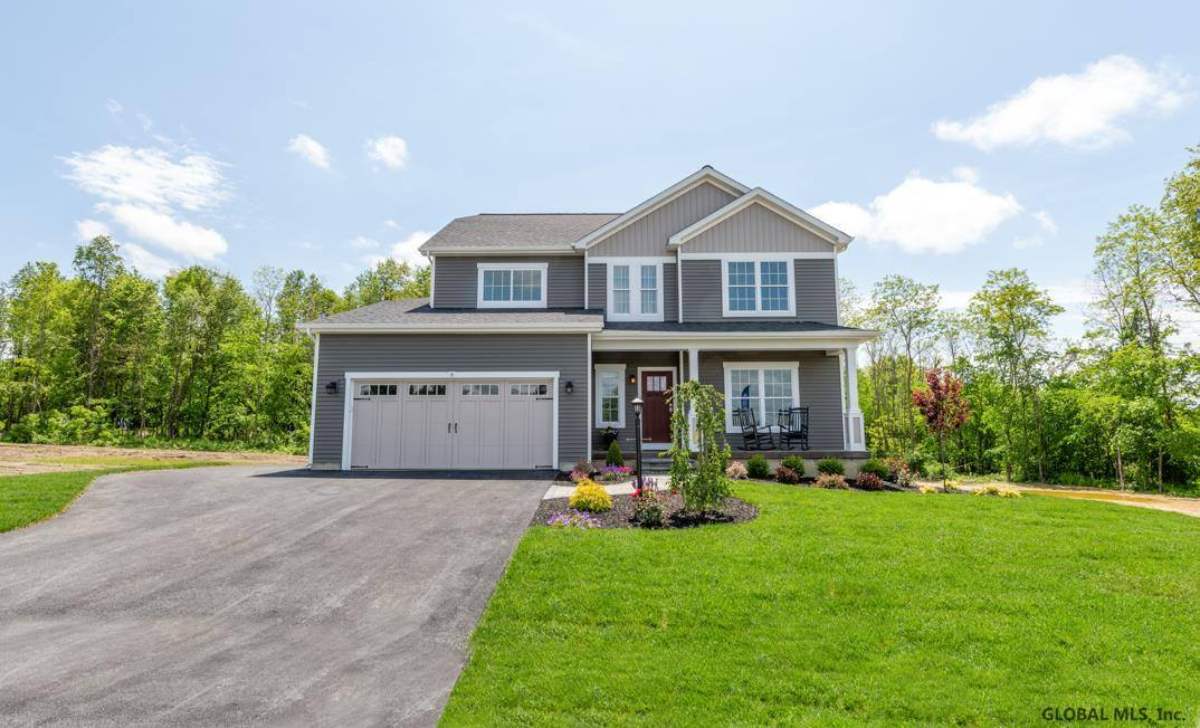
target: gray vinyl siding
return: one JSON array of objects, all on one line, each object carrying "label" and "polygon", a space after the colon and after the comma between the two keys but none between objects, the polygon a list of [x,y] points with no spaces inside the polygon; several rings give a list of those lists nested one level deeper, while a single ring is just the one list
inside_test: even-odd
[{"label": "gray vinyl siding", "polygon": [[749,206],[717,225],[705,231],[682,245],[685,253],[743,253],[766,252],[806,252],[831,253],[834,249],[831,243],[758,203]]},{"label": "gray vinyl siding", "polygon": [[607,264],[588,263],[588,296],[587,307],[593,309],[602,309],[606,308],[607,290]]},{"label": "gray vinyl siding", "polygon": [[[679,352],[595,352],[593,356],[594,364],[625,364],[627,368],[625,375],[625,421],[626,427],[617,429],[618,441],[624,455],[629,459],[636,447],[635,426],[632,403],[637,396],[638,384],[628,382],[629,375],[636,375],[637,367],[646,367],[679,368]],[[593,428],[593,438],[592,445],[595,450],[601,450],[601,437],[605,428]]]},{"label": "gray vinyl siding", "polygon": [[476,308],[478,299],[478,274],[477,267],[479,263],[548,263],[547,305],[552,308],[578,308],[583,306],[583,292],[584,280],[582,255],[574,256],[514,256],[492,257],[482,256],[458,257],[438,256],[434,268],[434,299],[433,304],[435,308]]},{"label": "gray vinyl siding", "polygon": [[[796,317],[755,317],[751,319],[740,318],[736,320],[800,320],[837,325],[836,279],[833,259],[795,259],[794,266]],[[720,260],[685,260],[683,264],[683,322],[708,322],[725,320],[722,311],[723,290]]]},{"label": "gray vinyl siding", "polygon": [[671,254],[667,247],[669,237],[731,202],[737,197],[707,182],[701,184],[631,224],[606,237],[589,249],[589,256],[661,256]]},{"label": "gray vinyl siding", "polygon": [[[811,450],[844,450],[841,381],[839,359],[820,352],[796,351],[738,352],[702,352],[699,358],[700,382],[714,386],[724,394],[724,361],[799,361],[799,405],[810,407],[809,444]],[[731,445],[738,448],[742,442],[740,432],[731,432],[726,434]]]},{"label": "gray vinyl siding", "polygon": [[[344,375],[347,371],[559,371],[559,458],[561,462],[573,462],[586,455],[592,425],[587,418],[590,393],[587,334],[532,335],[322,334],[320,338],[313,453],[313,464],[338,466],[341,462],[345,388]],[[339,383],[336,395],[326,392],[326,386],[331,380]],[[574,390],[569,396],[565,391],[566,382],[573,382]]]},{"label": "gray vinyl siding", "polygon": [[[678,320],[678,282],[677,263],[664,263],[662,273],[663,301],[664,321],[672,322]],[[607,305],[607,264],[588,263],[588,307],[595,309],[604,309]]]}]

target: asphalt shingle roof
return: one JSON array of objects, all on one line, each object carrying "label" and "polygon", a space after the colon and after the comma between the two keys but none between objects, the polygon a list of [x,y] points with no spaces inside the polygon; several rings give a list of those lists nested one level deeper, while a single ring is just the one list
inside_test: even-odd
[{"label": "asphalt shingle roof", "polygon": [[484,213],[454,219],[420,247],[421,252],[438,252],[477,248],[493,248],[499,250],[510,248],[524,248],[567,249],[576,241],[620,215],[616,213],[580,213],[506,214]]},{"label": "asphalt shingle roof", "polygon": [[385,301],[372,304],[304,323],[302,326],[317,325],[396,325],[408,329],[451,330],[458,328],[477,328],[521,324],[594,324],[598,326],[603,322],[603,311],[596,309],[520,309],[516,310],[443,308],[431,309],[426,298]]}]

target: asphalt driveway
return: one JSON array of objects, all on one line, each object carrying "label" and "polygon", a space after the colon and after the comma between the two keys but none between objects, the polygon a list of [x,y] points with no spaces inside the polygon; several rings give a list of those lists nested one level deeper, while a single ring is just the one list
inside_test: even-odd
[{"label": "asphalt driveway", "polygon": [[63,516],[0,537],[0,713],[4,725],[51,724],[82,725],[423,725],[435,723],[466,657],[467,638],[548,484],[548,478],[402,478],[280,473],[268,468],[229,467],[123,474],[99,479]]}]

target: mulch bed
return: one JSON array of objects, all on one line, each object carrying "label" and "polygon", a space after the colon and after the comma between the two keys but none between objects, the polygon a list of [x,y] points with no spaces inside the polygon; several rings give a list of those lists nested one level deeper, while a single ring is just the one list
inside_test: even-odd
[{"label": "mulch bed", "polygon": [[[754,519],[759,514],[756,507],[737,498],[731,497],[725,498],[719,513],[691,514],[683,512],[682,497],[677,494],[663,493],[666,515],[667,528],[684,528],[717,523],[740,523]],[[598,521],[601,528],[629,528],[636,527],[631,522],[634,508],[633,495],[616,495],[612,497],[613,507],[608,513],[588,514]],[[532,525],[546,525],[554,516],[570,511],[567,497],[542,501],[532,520]]]}]

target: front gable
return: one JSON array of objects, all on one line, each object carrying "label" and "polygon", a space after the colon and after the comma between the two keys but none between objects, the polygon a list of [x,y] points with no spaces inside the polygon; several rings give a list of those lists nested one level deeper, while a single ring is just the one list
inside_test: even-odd
[{"label": "front gable", "polygon": [[674,251],[682,245],[684,254],[717,253],[770,253],[833,254],[845,249],[851,237],[758,187],[752,191],[671,236],[669,246]]},{"label": "front gable", "polygon": [[670,254],[667,242],[672,235],[726,206],[748,191],[747,187],[709,167],[705,167],[600,227],[575,243],[575,248],[587,250],[590,256],[662,256]]}]

